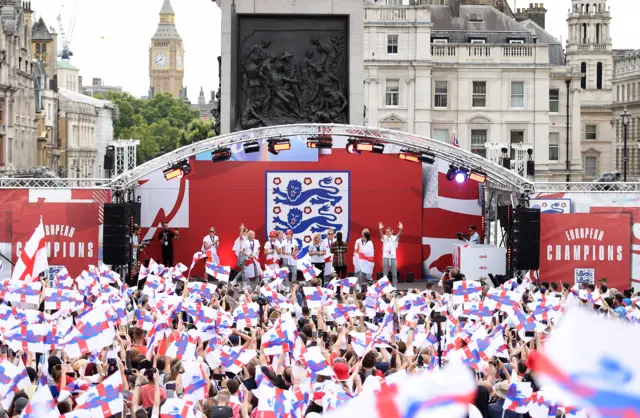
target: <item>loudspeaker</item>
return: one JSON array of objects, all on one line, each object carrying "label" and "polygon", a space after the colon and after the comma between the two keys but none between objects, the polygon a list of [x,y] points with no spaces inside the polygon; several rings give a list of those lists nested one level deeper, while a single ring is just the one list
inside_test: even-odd
[{"label": "loudspeaker", "polygon": [[113,170],[114,168],[115,151],[115,147],[113,146],[108,146],[104,157],[104,169],[107,170]]},{"label": "loudspeaker", "polygon": [[129,202],[131,214],[132,215],[134,220],[134,224],[139,225],[140,225],[141,221],[141,203],[139,202]]},{"label": "loudspeaker", "polygon": [[500,226],[503,228],[507,228],[509,223],[508,219],[509,219],[508,215],[509,207],[508,205],[501,205],[499,206],[498,207],[498,218],[500,222]]},{"label": "loudspeaker", "polygon": [[524,208],[521,207],[514,210],[512,235],[512,261],[513,267],[517,270],[538,270],[540,262],[540,209]]},{"label": "loudspeaker", "polygon": [[[406,273],[405,278],[406,283],[414,283],[415,279],[415,277],[414,272],[409,271],[409,272]],[[400,279],[399,280],[400,282]]]},{"label": "loudspeaker", "polygon": [[103,263],[110,265],[128,265],[131,257],[131,211],[128,204],[104,204],[104,211],[103,242]]},{"label": "loudspeaker", "polygon": [[509,157],[505,157],[502,159],[502,163],[503,167],[510,170],[511,168],[511,160]]},{"label": "loudspeaker", "polygon": [[526,171],[528,176],[535,176],[535,162],[533,161],[527,161]]}]

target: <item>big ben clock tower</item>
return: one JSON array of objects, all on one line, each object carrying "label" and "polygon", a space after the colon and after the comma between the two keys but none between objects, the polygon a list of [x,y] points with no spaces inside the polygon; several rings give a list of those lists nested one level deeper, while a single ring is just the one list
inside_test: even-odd
[{"label": "big ben clock tower", "polygon": [[170,0],[162,0],[164,1],[160,14],[160,19],[157,31],[152,38],[151,45],[149,51],[149,66],[150,84],[153,94],[164,93],[170,93],[173,97],[178,98],[183,85],[184,69],[184,53],[182,41],[175,26],[175,15]]}]

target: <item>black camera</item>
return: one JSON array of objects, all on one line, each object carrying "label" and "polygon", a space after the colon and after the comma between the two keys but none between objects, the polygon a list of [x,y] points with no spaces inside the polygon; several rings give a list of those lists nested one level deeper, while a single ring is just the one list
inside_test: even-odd
[{"label": "black camera", "polygon": [[269,302],[266,297],[262,296],[258,296],[257,298],[256,296],[256,304],[257,302],[260,306],[264,306],[269,304]]}]

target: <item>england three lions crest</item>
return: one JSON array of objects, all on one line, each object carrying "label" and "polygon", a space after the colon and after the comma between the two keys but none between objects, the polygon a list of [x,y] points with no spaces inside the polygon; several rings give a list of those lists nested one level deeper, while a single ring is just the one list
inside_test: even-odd
[{"label": "england three lions crest", "polygon": [[271,171],[266,173],[266,218],[267,232],[271,230],[282,231],[292,230],[301,250],[300,257],[304,257],[315,233],[321,233],[324,239],[329,228],[334,228],[336,232],[341,231],[343,235],[343,240],[348,240],[349,228],[349,207],[350,201],[349,180],[349,172],[344,171],[334,172],[279,172]]}]

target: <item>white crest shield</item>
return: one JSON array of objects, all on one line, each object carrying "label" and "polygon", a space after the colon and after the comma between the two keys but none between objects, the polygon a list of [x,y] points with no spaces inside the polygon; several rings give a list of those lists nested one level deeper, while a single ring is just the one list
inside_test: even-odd
[{"label": "white crest shield", "polygon": [[267,171],[266,176],[266,217],[267,233],[272,230],[283,231],[292,230],[300,249],[299,257],[304,257],[311,242],[313,234],[320,233],[325,239],[328,228],[333,228],[337,232],[342,232],[344,241],[348,241],[349,233],[350,195],[350,181],[349,172],[345,171]]}]

